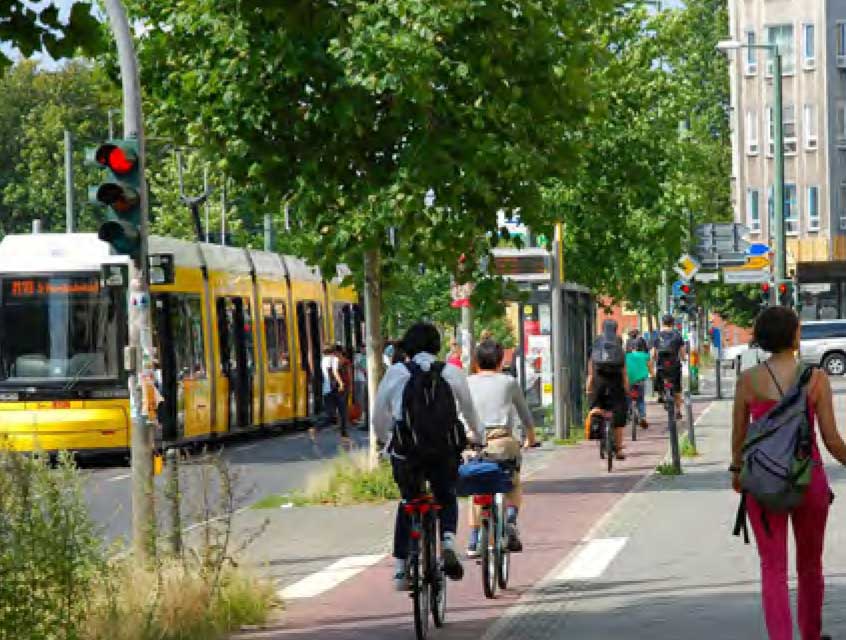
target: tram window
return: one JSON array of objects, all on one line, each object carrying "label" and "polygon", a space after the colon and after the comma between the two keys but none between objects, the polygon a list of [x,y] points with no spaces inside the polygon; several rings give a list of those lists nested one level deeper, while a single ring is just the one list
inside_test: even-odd
[{"label": "tram window", "polygon": [[288,370],[290,367],[290,360],[287,321],[287,305],[282,301],[278,300],[274,302],[274,316],[275,320],[278,345],[278,365],[280,370]]},{"label": "tram window", "polygon": [[172,330],[173,349],[175,358],[175,366],[177,374],[185,377],[190,376],[192,359],[192,350],[189,321],[184,311],[184,301],[182,296],[174,296],[170,308],[170,319]]},{"label": "tram window", "polygon": [[263,310],[264,331],[268,365],[268,369],[272,371],[279,369],[279,355],[276,326],[273,311],[273,304],[269,301],[265,301],[262,306]]},{"label": "tram window", "polygon": [[199,296],[185,296],[184,303],[188,327],[190,332],[191,354],[191,368],[194,375],[200,377],[205,376],[206,372],[205,361],[205,348],[203,332],[202,313],[201,301]]},{"label": "tram window", "polygon": [[237,370],[237,363],[236,352],[234,348],[234,307],[230,299],[224,298],[219,298],[216,300],[220,355],[220,364],[221,372],[225,375],[232,371]]},{"label": "tram window", "polygon": [[251,307],[249,299],[243,299],[244,331],[244,344],[246,355],[246,361],[247,371],[254,371],[254,341],[253,332],[254,330],[251,311]]}]

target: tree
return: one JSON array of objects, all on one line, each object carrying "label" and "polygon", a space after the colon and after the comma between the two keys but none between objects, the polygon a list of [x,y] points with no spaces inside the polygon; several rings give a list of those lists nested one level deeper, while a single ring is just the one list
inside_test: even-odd
[{"label": "tree", "polygon": [[[55,59],[72,55],[80,48],[90,53],[96,53],[102,45],[100,26],[98,22],[91,14],[91,2],[78,0],[72,1],[67,22],[62,22],[59,8],[53,3],[32,3],[15,0],[5,0],[0,3],[0,43],[7,43],[15,46],[25,58],[40,52],[45,52]],[[0,69],[9,65],[12,60],[8,51],[0,50]]]},{"label": "tree", "polygon": [[72,62],[55,71],[39,69],[34,62],[22,62],[0,71],[0,94],[4,95],[0,108],[0,233],[27,232],[33,219],[40,218],[47,230],[62,231],[65,224],[64,148],[63,133],[66,128],[74,135],[75,200],[79,230],[94,231],[101,214],[98,208],[87,203],[88,187],[101,179],[100,171],[84,166],[84,148],[107,137],[108,109],[118,104],[119,95],[109,80],[98,68],[82,62]]}]

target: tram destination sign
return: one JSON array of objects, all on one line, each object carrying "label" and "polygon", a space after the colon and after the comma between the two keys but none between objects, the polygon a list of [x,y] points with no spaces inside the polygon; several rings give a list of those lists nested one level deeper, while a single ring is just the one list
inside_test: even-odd
[{"label": "tram destination sign", "polygon": [[506,279],[518,281],[549,281],[551,277],[551,256],[546,250],[537,248],[521,249],[493,249],[491,265],[493,273]]},{"label": "tram destination sign", "polygon": [[55,295],[65,296],[99,294],[100,284],[98,278],[57,278],[36,278],[14,279],[6,281],[5,294],[13,298],[28,297],[47,297]]}]

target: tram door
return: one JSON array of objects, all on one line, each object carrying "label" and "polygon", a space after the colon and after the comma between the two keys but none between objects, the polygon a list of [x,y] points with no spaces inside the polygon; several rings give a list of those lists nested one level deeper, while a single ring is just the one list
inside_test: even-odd
[{"label": "tram door", "polygon": [[220,355],[221,366],[223,375],[228,381],[228,424],[229,430],[248,427],[252,424],[252,396],[254,368],[253,353],[253,329],[249,301],[239,297],[217,298],[217,309]]},{"label": "tram door", "polygon": [[306,374],[307,404],[308,416],[315,416],[322,411],[322,376],[320,368],[321,356],[321,334],[320,325],[321,319],[318,305],[314,302],[297,302],[297,320],[299,349],[301,365]]},{"label": "tram door", "polygon": [[154,296],[155,341],[158,353],[158,361],[154,363],[154,372],[159,392],[162,398],[158,405],[157,418],[162,429],[162,436],[165,441],[171,441],[176,440],[184,434],[184,423],[180,424],[178,408],[179,387],[173,326],[171,321],[173,310],[173,302],[169,293]]}]

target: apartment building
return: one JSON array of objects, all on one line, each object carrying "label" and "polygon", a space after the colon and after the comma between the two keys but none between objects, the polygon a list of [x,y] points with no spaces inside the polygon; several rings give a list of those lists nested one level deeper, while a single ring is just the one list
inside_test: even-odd
[{"label": "apartment building", "polygon": [[[785,219],[788,271],[799,276],[804,318],[846,318],[846,0],[729,0],[730,36],[746,45],[777,43],[782,54],[785,169]],[[773,58],[769,51],[747,46],[730,54],[733,163],[732,191],[735,219],[751,228],[753,240],[773,244],[774,125],[773,120]]]}]

